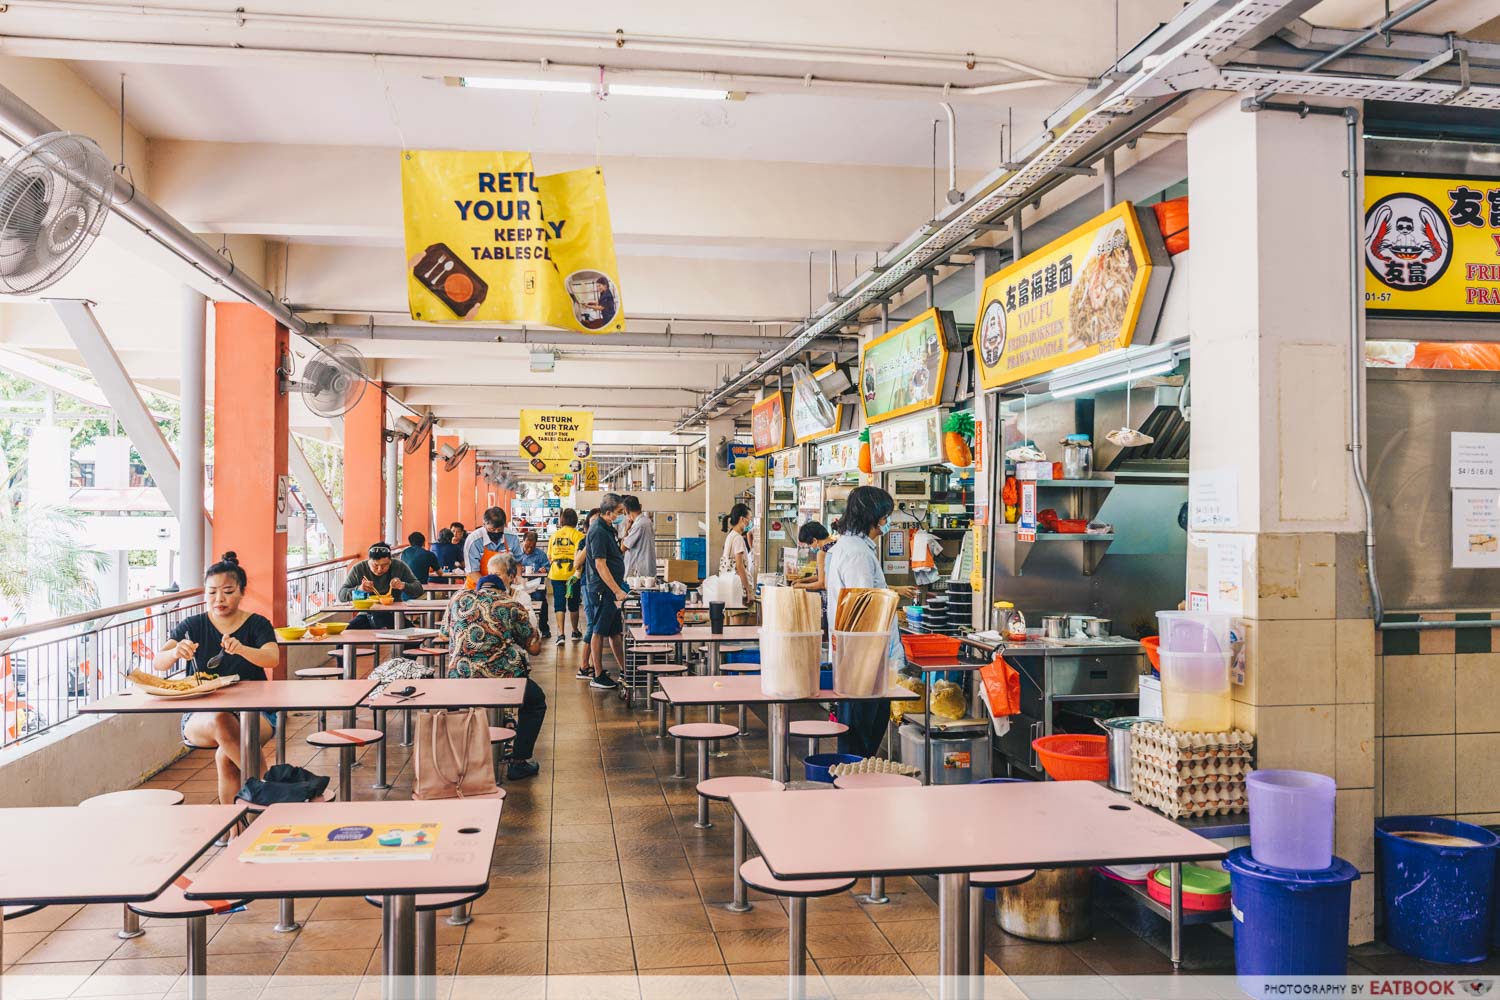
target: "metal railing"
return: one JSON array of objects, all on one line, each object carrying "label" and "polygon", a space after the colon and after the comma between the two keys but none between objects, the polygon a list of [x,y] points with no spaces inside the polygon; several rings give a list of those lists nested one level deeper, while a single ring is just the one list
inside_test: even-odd
[{"label": "metal railing", "polygon": [[[127,689],[131,669],[148,669],[179,621],[205,610],[204,590],[198,588],[0,631],[0,752],[76,717],[81,704]],[[356,557],[344,557],[289,569],[287,580],[287,621],[303,621],[334,602],[338,587]]]}]

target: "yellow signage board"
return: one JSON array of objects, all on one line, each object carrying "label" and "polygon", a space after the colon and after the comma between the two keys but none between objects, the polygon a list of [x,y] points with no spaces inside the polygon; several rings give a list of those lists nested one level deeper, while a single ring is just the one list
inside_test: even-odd
[{"label": "yellow signage board", "polygon": [[948,357],[948,334],[944,327],[944,313],[931,309],[904,324],[867,342],[862,348],[859,384],[866,424],[873,424],[942,403]]},{"label": "yellow signage board", "polygon": [[593,416],[592,411],[574,411],[521,409],[519,423],[520,453],[536,472],[558,474],[581,471],[584,460],[592,454]]},{"label": "yellow signage board", "polygon": [[435,322],[456,321],[527,322],[590,333],[609,333],[624,330],[624,313],[602,171],[593,168],[540,177],[534,173],[529,152],[408,150],[402,153],[402,183],[409,309],[413,319]]},{"label": "yellow signage board", "polygon": [[1500,178],[1409,176],[1367,174],[1364,181],[1366,206],[1364,241],[1366,272],[1365,302],[1367,310],[1391,314],[1447,315],[1456,318],[1493,318],[1500,314]]},{"label": "yellow signage board", "polygon": [[1154,268],[1134,207],[1124,202],[989,277],[985,282],[974,333],[974,345],[983,387],[994,388],[1130,345]]},{"label": "yellow signage board", "polygon": [[753,452],[756,456],[763,456],[782,449],[785,445],[785,402],[783,393],[777,392],[753,405],[751,413]]},{"label": "yellow signage board", "polygon": [[584,483],[583,487],[585,491],[597,491],[599,488],[599,470],[597,462],[589,461],[584,464]]}]

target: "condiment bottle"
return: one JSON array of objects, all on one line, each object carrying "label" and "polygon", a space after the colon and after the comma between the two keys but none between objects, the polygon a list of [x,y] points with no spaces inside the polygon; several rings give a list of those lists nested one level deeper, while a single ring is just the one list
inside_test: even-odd
[{"label": "condiment bottle", "polygon": [[1001,601],[995,603],[994,607],[1001,612],[1001,617],[999,630],[1003,637],[1009,641],[1022,642],[1027,641],[1027,626],[1022,612],[1017,609],[1012,602]]}]

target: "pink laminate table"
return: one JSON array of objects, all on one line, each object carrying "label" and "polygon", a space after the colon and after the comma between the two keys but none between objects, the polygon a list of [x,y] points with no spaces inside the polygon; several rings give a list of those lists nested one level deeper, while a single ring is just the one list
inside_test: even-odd
[{"label": "pink laminate table", "polygon": [[[390,605],[376,605],[367,610],[371,613],[380,612],[390,612],[395,616],[394,621],[397,628],[406,628],[408,615],[428,615],[441,613],[447,610],[451,599],[450,595],[432,598],[423,597],[396,602]],[[327,606],[321,610],[332,613],[351,614],[365,613],[358,610],[349,602],[339,602]],[[380,641],[389,642],[393,640],[386,639]]]},{"label": "pink laminate table", "polygon": [[978,871],[1127,864],[1219,859],[1226,849],[1094,783],[1074,781],[839,790],[834,796],[797,791],[778,794],[731,794],[730,800],[774,876],[787,880],[925,874],[938,876],[940,917],[939,994],[949,996],[966,967],[969,874]]},{"label": "pink laminate table", "polygon": [[849,697],[824,688],[805,698],[778,698],[766,695],[761,688],[761,677],[752,675],[732,675],[728,676],[666,676],[658,679],[658,683],[672,705],[761,704],[767,706],[767,722],[773,780],[786,783],[790,773],[789,744],[789,703],[804,703],[889,700],[916,700],[920,697],[912,691],[893,686],[881,694],[869,697]]},{"label": "pink laminate table", "polygon": [[[374,801],[280,804],[271,806],[202,871],[184,894],[192,899],[349,897],[377,894],[384,896],[382,914],[386,932],[383,938],[384,974],[409,983],[415,972],[415,896],[419,894],[478,893],[487,889],[503,802],[499,798],[422,801]],[[240,860],[242,852],[262,834],[280,825],[361,826],[384,824],[414,825],[420,823],[440,823],[431,860],[255,863]]]},{"label": "pink laminate table", "polygon": [[[726,642],[758,641],[761,627],[757,625],[725,626],[722,632],[714,633],[708,625],[691,625],[683,627],[678,633],[667,635],[648,634],[643,624],[632,627],[631,636],[637,642],[682,644],[687,643],[702,643],[706,650],[706,671],[709,676],[717,676],[719,672],[722,644]],[[709,703],[707,714],[710,722],[717,722],[719,718],[718,704]],[[710,745],[718,756],[718,742]]]},{"label": "pink laminate table", "polygon": [[[501,708],[519,707],[522,703],[526,683],[524,678],[450,678],[419,679],[393,682],[381,695],[369,699],[368,705],[374,709],[464,708],[468,707]],[[396,698],[388,692],[407,686],[417,688],[417,694],[408,698]]]}]

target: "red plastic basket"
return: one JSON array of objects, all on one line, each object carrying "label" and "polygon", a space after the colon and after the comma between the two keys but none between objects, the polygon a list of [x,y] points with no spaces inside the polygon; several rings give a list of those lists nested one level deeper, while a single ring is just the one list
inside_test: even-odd
[{"label": "red plastic basket", "polygon": [[1072,780],[1104,781],[1108,779],[1107,737],[1099,735],[1056,734],[1036,739],[1032,744],[1046,773],[1057,781]]},{"label": "red plastic basket", "polygon": [[1159,652],[1160,636],[1149,636],[1141,639],[1140,642],[1144,649],[1151,665],[1155,670],[1160,671],[1160,659]]},{"label": "red plastic basket", "polygon": [[902,635],[901,640],[906,654],[912,657],[927,658],[943,656],[957,658],[960,645],[958,637],[926,634],[919,635]]}]

